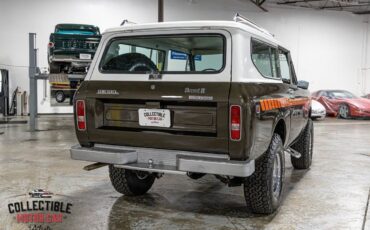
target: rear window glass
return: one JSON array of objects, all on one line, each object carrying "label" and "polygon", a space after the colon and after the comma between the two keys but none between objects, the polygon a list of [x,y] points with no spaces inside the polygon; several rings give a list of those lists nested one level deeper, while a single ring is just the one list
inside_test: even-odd
[{"label": "rear window glass", "polygon": [[264,77],[271,78],[279,78],[279,77],[277,73],[277,49],[267,44],[253,39],[252,42],[252,47],[251,52],[252,60],[254,64],[258,70]]},{"label": "rear window glass", "polygon": [[123,73],[150,73],[154,72],[165,73],[215,73],[219,72],[223,69],[225,56],[224,39],[222,35],[213,34],[209,35],[193,35],[150,36],[121,38],[112,40],[107,47],[101,61],[100,66],[102,72]]}]

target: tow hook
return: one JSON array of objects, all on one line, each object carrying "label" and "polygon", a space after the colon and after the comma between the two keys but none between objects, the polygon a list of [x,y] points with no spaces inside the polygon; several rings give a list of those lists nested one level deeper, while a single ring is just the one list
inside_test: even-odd
[{"label": "tow hook", "polygon": [[289,147],[284,150],[284,151],[292,156],[296,158],[300,158],[302,155],[301,153],[295,150],[290,147]]}]

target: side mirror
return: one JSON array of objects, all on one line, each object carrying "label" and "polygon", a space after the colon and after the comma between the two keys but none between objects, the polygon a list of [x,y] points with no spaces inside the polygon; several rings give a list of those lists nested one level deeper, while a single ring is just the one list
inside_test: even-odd
[{"label": "side mirror", "polygon": [[302,81],[298,81],[298,85],[297,86],[302,89],[308,89],[309,85],[309,82],[301,80]]}]

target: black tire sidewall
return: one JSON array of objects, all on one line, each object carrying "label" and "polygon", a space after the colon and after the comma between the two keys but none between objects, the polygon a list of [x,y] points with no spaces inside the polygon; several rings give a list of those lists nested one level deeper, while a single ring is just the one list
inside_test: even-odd
[{"label": "black tire sidewall", "polygon": [[308,150],[310,155],[309,160],[309,168],[312,165],[313,153],[314,136],[314,132],[313,123],[312,125],[311,123],[309,132],[310,134],[310,141],[309,145],[310,145]]},{"label": "black tire sidewall", "polygon": [[[247,205],[253,213],[266,214],[270,214],[274,212],[280,205],[282,198],[284,190],[285,161],[283,142],[280,136],[275,133],[272,137],[270,145],[267,151],[260,157],[256,160],[255,167],[255,172],[249,177],[245,178],[244,189],[244,194]],[[273,170],[275,158],[276,154],[278,154],[281,163],[280,168],[281,168],[280,175],[281,173],[280,182],[280,193],[276,198],[273,194]]]},{"label": "black tire sidewall", "polygon": [[[61,91],[57,91],[55,94],[55,98],[58,103],[63,103],[64,102],[66,97],[65,98],[65,94]],[[62,99],[60,100],[58,99],[58,95],[62,95]]]},{"label": "black tire sidewall", "polygon": [[301,157],[297,158],[293,156],[291,156],[291,162],[294,168],[297,169],[309,169],[312,163],[313,154],[314,134],[314,128],[313,123],[311,119],[309,119],[307,124],[304,130],[300,135],[295,143],[290,147],[300,153],[301,153]]},{"label": "black tire sidewall", "polygon": [[150,174],[144,179],[139,179],[135,171],[131,170],[125,170],[126,177],[128,186],[133,193],[140,195],[146,193],[152,185],[155,179],[155,177],[151,174]]},{"label": "black tire sidewall", "polygon": [[144,179],[139,179],[135,171],[121,168],[117,168],[112,165],[109,165],[109,174],[111,182],[116,191],[122,194],[129,196],[133,196],[142,195],[146,193],[152,186],[156,178],[154,174],[150,174]]},{"label": "black tire sidewall", "polygon": [[[274,152],[271,156],[273,159],[271,167],[270,166],[271,171],[269,176],[270,180],[270,186],[271,186],[270,190],[270,194],[272,198],[272,205],[274,209],[277,209],[281,203],[284,187],[285,163],[285,159],[283,143],[279,135],[280,141]],[[281,167],[280,174],[280,192],[279,197],[276,198],[273,194],[273,168],[275,160],[275,155],[279,155],[278,156],[280,159],[280,169]]]}]

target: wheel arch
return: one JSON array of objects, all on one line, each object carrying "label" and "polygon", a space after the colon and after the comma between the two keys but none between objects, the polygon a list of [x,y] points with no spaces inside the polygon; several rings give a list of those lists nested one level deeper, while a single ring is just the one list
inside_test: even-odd
[{"label": "wheel arch", "polygon": [[273,130],[273,134],[275,133],[280,135],[281,138],[284,144],[285,145],[287,138],[288,133],[286,123],[284,119],[282,118],[277,121]]}]

